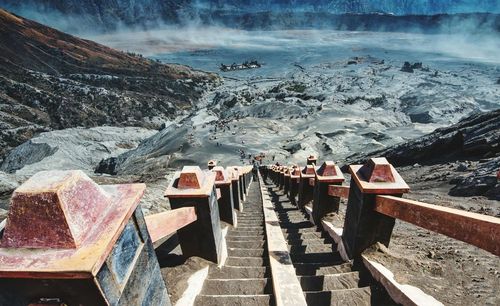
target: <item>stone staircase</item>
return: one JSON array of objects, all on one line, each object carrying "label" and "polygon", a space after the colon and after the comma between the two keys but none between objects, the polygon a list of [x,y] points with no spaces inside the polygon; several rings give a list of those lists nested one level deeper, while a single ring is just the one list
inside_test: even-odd
[{"label": "stone staircase", "polygon": [[274,300],[272,294],[273,290],[266,246],[266,241],[261,197],[258,183],[253,183],[250,187],[248,196],[243,206],[245,211],[238,214],[238,227],[229,229],[226,239],[228,250],[228,257],[225,263],[221,268],[211,267],[201,292],[195,300],[195,305],[211,306],[232,305],[272,305]]},{"label": "stone staircase", "polygon": [[332,238],[320,230],[309,221],[307,213],[299,209],[289,201],[288,197],[270,183],[266,182],[266,186],[270,192],[275,210],[278,215],[283,234],[287,242],[291,257],[308,305],[393,305],[394,303],[383,294],[379,294],[377,290],[361,285],[359,272],[353,271],[351,262],[344,262],[337,251],[337,246]]}]

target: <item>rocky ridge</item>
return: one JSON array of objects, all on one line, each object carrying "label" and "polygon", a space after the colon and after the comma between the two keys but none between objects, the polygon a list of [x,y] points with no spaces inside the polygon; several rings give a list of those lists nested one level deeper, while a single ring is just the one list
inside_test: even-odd
[{"label": "rocky ridge", "polygon": [[385,156],[394,166],[425,165],[443,164],[442,173],[449,173],[450,167],[459,173],[450,178],[450,184],[455,186],[448,193],[453,196],[486,196],[492,199],[500,200],[500,109],[491,112],[474,114],[449,127],[439,129],[425,136],[385,149],[363,154],[358,154],[348,157],[349,163],[359,163],[372,156]]},{"label": "rocky ridge", "polygon": [[123,126],[136,126],[150,128],[160,128],[164,123],[196,107],[197,102],[201,95],[219,81],[217,76],[194,70],[184,66],[162,64],[135,54],[121,52],[87,40],[80,39],[15,15],[0,9],[0,161],[13,148],[41,132],[80,126],[89,127],[106,125]]}]

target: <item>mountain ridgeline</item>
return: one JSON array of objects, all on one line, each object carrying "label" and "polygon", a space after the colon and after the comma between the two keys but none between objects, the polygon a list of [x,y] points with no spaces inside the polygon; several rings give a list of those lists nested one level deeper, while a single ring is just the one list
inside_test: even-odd
[{"label": "mountain ridgeline", "polygon": [[416,0],[377,1],[373,0],[308,0],[304,1],[288,0],[258,0],[254,1],[234,0],[182,0],[178,1],[142,0],[133,1],[123,0],[106,1],[102,0],[65,1],[47,0],[0,0],[0,6],[8,9],[16,13],[71,33],[81,33],[91,31],[113,31],[129,27],[140,28],[151,28],[166,24],[174,25],[199,24],[213,24],[246,29],[271,29],[316,27],[349,30],[416,30],[430,32],[436,31],[477,30],[500,30],[500,21],[497,15],[500,11],[500,3],[495,0],[456,0],[452,1]]},{"label": "mountain ridgeline", "polygon": [[0,159],[12,148],[19,145],[39,132],[74,127],[90,127],[106,125],[121,126],[134,126],[150,128],[160,128],[165,121],[177,117],[179,113],[193,108],[206,88],[219,78],[214,75],[197,71],[181,65],[166,65],[135,54],[118,51],[93,42],[66,34],[33,21],[22,18],[0,9]]}]

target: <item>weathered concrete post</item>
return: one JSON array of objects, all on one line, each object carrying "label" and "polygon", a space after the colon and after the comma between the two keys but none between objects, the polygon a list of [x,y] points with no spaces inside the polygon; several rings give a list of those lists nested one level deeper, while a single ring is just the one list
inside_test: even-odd
[{"label": "weathered concrete post", "polygon": [[307,159],[307,165],[314,165],[314,167],[317,163],[317,157],[313,155],[310,155]]},{"label": "weathered concrete post", "polygon": [[233,199],[233,204],[235,209],[239,210],[240,212],[243,211],[243,206],[240,197],[239,176],[238,171],[233,168],[235,167],[227,167],[226,169],[228,173],[231,180],[231,187]]},{"label": "weathered concrete post", "polygon": [[216,188],[220,190],[221,197],[218,199],[220,220],[221,220],[236,227],[237,224],[236,214],[234,211],[233,196],[231,187],[232,183],[231,179],[225,169],[222,167],[216,166],[211,171],[216,173],[216,177],[215,182]]},{"label": "weathered concrete post", "polygon": [[0,305],[18,306],[47,304],[54,305],[170,305],[169,297],[139,203],[145,189],[143,184],[100,186],[96,184],[81,171],[44,171],[36,174],[14,192],[6,225],[0,244]]},{"label": "weathered concrete post", "polygon": [[269,169],[268,170],[268,175],[272,182],[274,183],[274,171],[275,165],[271,165]]},{"label": "weathered concrete post", "polygon": [[247,196],[248,194],[248,190],[250,186],[253,181],[253,173],[252,171],[253,167],[251,166],[246,166],[245,168],[247,180],[246,179],[247,187]]},{"label": "weathered concrete post", "polygon": [[396,220],[374,211],[375,199],[375,195],[387,195],[400,196],[409,191],[409,187],[394,168],[385,158],[372,158],[364,165],[351,165],[349,170],[352,176],[345,220],[344,225],[342,238],[344,246],[349,257],[359,261],[360,255],[365,249],[378,242],[388,246],[393,228]]},{"label": "weathered concrete post", "polygon": [[237,171],[239,178],[239,191],[241,203],[243,203],[246,199],[246,191],[244,175],[242,167],[234,167],[234,170]]},{"label": "weathered concrete post", "polygon": [[264,182],[268,180],[267,179],[269,174],[269,167],[265,165],[259,167],[259,171],[260,171],[263,178]]},{"label": "weathered concrete post", "polygon": [[321,219],[326,215],[333,212],[338,212],[339,208],[340,198],[336,197],[331,197],[328,193],[329,185],[341,185],[345,179],[339,167],[332,161],[326,161],[317,169],[315,169],[315,179],[313,203],[313,217],[315,224],[320,225],[321,223]]},{"label": "weathered concrete post", "polygon": [[293,169],[290,175],[290,185],[289,198],[292,204],[297,205],[297,196],[299,191],[300,177],[300,172],[301,172],[298,166],[297,167]]},{"label": "weathered concrete post", "polygon": [[314,164],[307,164],[300,172],[300,176],[298,196],[298,207],[301,208],[303,207],[313,200],[313,193],[314,187],[309,184],[309,179],[314,178],[315,176],[315,168]]},{"label": "weathered concrete post", "polygon": [[284,194],[287,196],[290,188],[290,177],[291,167],[286,167],[284,173]]},{"label": "weathered concrete post", "polygon": [[212,170],[213,168],[217,166],[217,162],[214,160],[210,160],[207,165],[208,166],[208,170]]},{"label": "weathered concrete post", "polygon": [[165,192],[165,196],[169,199],[171,208],[174,209],[185,207],[195,207],[197,219],[198,220],[177,231],[177,233],[183,254],[185,257],[197,256],[218,263],[221,261],[221,256],[223,252],[223,241],[215,185],[215,173],[211,172],[203,172],[199,167],[185,166],[181,172],[176,172],[173,179]]},{"label": "weathered concrete post", "polygon": [[285,171],[286,166],[285,168],[285,166],[281,166],[279,170],[279,190],[284,189],[284,181],[285,175],[284,177]]}]

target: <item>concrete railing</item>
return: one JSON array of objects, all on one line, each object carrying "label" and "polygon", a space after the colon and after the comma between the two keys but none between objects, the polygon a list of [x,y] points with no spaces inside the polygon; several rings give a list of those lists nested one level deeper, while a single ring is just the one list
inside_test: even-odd
[{"label": "concrete railing", "polygon": [[[357,165],[349,166],[352,178],[350,186],[342,186],[343,176],[339,169],[336,169],[332,162],[326,162],[320,167],[314,169],[315,173],[314,178],[309,178],[308,186],[314,187],[316,195],[312,201],[312,212],[315,223],[319,225],[322,218],[332,211],[338,213],[338,202],[341,197],[348,200],[346,215],[342,236],[350,258],[358,256],[367,248],[377,242],[388,245],[395,218],[476,246],[500,256],[500,218],[492,217],[450,208],[400,198],[402,194],[410,191],[408,186],[394,168],[383,158],[369,160],[368,164],[361,166]],[[328,184],[326,188],[319,186],[324,182],[328,182],[335,177],[321,175],[326,167],[334,168],[333,175],[339,175],[336,179],[336,184]],[[280,172],[275,167],[271,167],[271,172]],[[299,199],[304,190],[299,189]],[[271,178],[277,174],[270,174]]]},{"label": "concrete railing", "polygon": [[101,186],[95,183],[81,171],[44,171],[35,175],[17,189],[12,195],[9,213],[0,241],[0,305],[40,305],[49,303],[53,305],[115,305],[119,303],[140,304],[150,301],[156,305],[170,305],[169,297],[154,250],[152,240],[139,204],[145,188],[145,184],[136,184]]},{"label": "concrete railing", "polygon": [[165,193],[170,201],[171,210],[144,218],[139,203],[145,189],[145,184],[137,184],[102,186],[95,183],[81,171],[47,171],[36,174],[13,193],[8,218],[0,223],[0,305],[20,305],[43,304],[50,300],[57,304],[80,305],[114,305],[118,303],[133,305],[147,301],[153,305],[170,305],[168,293],[160,271],[154,248],[176,232],[184,257],[197,256],[221,264],[227,255],[225,239],[220,220],[237,227],[236,209],[243,210],[242,202],[252,181],[251,167],[230,167],[226,170],[212,162],[208,166],[212,169],[204,172],[198,167],[185,167],[175,174]]},{"label": "concrete railing", "polygon": [[447,236],[470,244],[490,252],[500,257],[500,218],[478,214],[456,209],[388,196],[377,196],[376,199],[374,210],[386,216],[407,222],[415,225]]},{"label": "concrete railing", "polygon": [[[377,243],[389,245],[396,218],[415,225],[479,247],[496,255],[500,255],[500,218],[492,217],[464,211],[405,199],[401,198],[403,194],[409,192],[409,187],[391,164],[384,158],[373,158],[364,165],[351,165],[349,169],[351,176],[350,186],[342,186],[343,174],[329,161],[318,167],[314,166],[314,178],[307,177],[307,165],[298,177],[307,179],[307,184],[302,183],[298,191],[298,207],[302,208],[307,204],[306,210],[311,216],[312,221],[330,234],[338,244],[339,251],[345,259],[353,259],[355,267],[365,266],[375,278],[382,282],[390,293],[399,290],[393,297],[398,301],[405,304],[421,304],[414,301],[422,296],[415,297],[413,293],[403,292],[408,287],[401,286],[392,279],[381,277],[386,272],[382,272],[362,254],[367,249]],[[343,228],[335,228],[332,224],[322,220],[329,213],[339,213],[339,203],[341,198],[347,199],[347,205]],[[292,203],[296,202],[296,195],[293,191],[293,176],[288,177],[290,189],[288,195]],[[279,170],[275,167],[270,167],[269,177],[276,177]],[[314,198],[309,198],[305,185],[314,188]],[[326,168],[334,169],[328,176],[321,172]],[[439,303],[431,298],[425,298],[426,302]],[[327,179],[333,179],[335,175],[339,176],[329,184]]]}]

